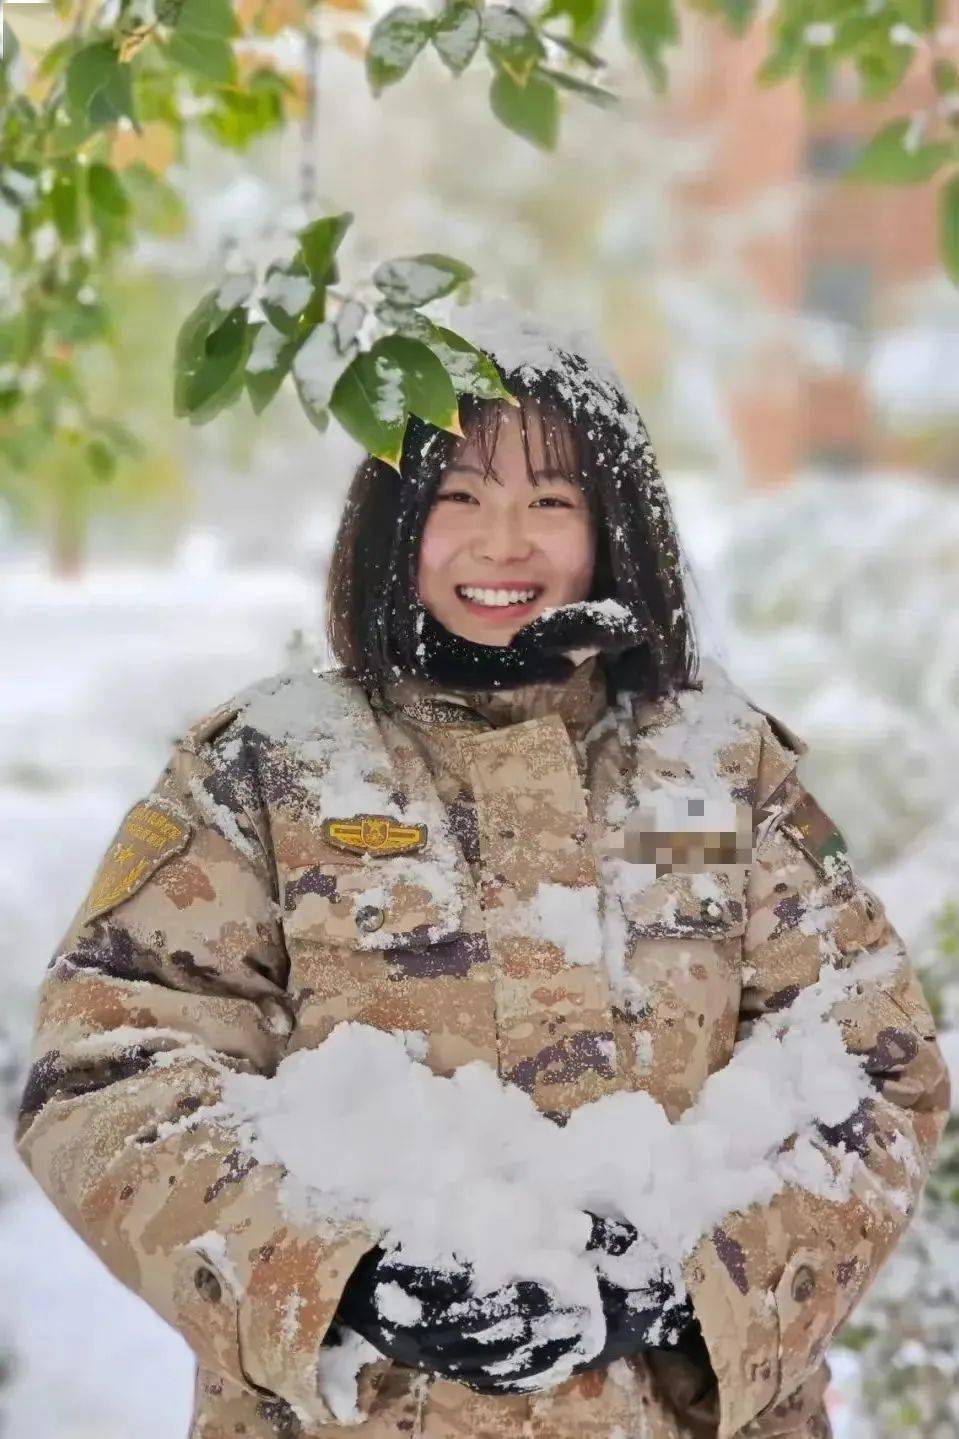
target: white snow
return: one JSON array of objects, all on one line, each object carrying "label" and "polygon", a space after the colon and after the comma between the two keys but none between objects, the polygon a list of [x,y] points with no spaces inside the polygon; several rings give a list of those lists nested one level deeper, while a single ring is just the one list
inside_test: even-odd
[{"label": "white snow", "polygon": [[[959,756],[955,554],[959,536],[959,500],[947,487],[865,479],[850,488],[820,479],[739,500],[708,479],[676,477],[670,493],[697,568],[698,602],[709,643],[745,691],[789,722],[811,746],[803,765],[820,802],[836,815],[864,872],[920,961],[934,953],[933,918],[954,895],[959,856],[959,812],[952,782]],[[80,583],[50,581],[42,565],[5,553],[0,589],[0,636],[7,673],[17,676],[0,711],[0,914],[1,1058],[10,1086],[22,1073],[36,984],[121,816],[159,773],[174,734],[226,697],[286,664],[283,648],[295,626],[310,628],[315,620],[316,576],[292,571],[246,572],[226,568],[197,531],[172,568],[96,569]],[[186,1431],[192,1396],[193,1359],[182,1340],[109,1274],[32,1184],[5,1138],[0,1143],[0,1290],[19,1299],[0,1321],[0,1344],[9,1344],[17,1367],[0,1400],[6,1439],[166,1438]],[[865,1439],[869,1431],[854,1405],[856,1358],[834,1345],[829,1409],[838,1433]],[[341,1374],[342,1414],[348,1415],[357,1355],[323,1352],[325,1393]],[[945,1284],[959,1269],[959,1247],[924,1229],[921,1212],[913,1227],[931,1243]],[[622,956],[624,918],[617,905],[602,917],[607,962]],[[807,1144],[780,1158],[769,1183],[785,1183],[812,1158]],[[882,1273],[908,1297],[915,1284],[905,1250]],[[942,1036],[959,1097],[959,1028]],[[413,1060],[425,1058],[421,1032],[396,1037]],[[273,718],[292,724],[297,705],[276,698]],[[621,974],[621,988],[642,1008],[642,985]],[[651,1058],[656,1036],[639,1035],[636,1062]],[[316,761],[320,773],[326,757],[344,753],[341,735]],[[348,793],[366,776],[360,761],[344,782]],[[803,1069],[795,1049],[780,1046],[781,1062]]]},{"label": "white snow", "polygon": [[[727,1065],[709,1077],[697,1099],[675,1124],[646,1092],[621,1092],[576,1109],[562,1129],[551,1123],[524,1092],[505,1082],[484,1061],[472,1061],[443,1078],[411,1058],[401,1040],[364,1024],[341,1022],[319,1048],[297,1051],[281,1061],[273,1078],[239,1073],[224,1076],[223,1102],[201,1112],[221,1117],[262,1160],[280,1160],[291,1172],[287,1206],[299,1218],[315,1215],[361,1219],[386,1242],[400,1241],[409,1263],[468,1262],[474,1266],[473,1290],[481,1295],[521,1277],[551,1285],[565,1304],[589,1306],[602,1342],[593,1256],[585,1253],[584,1209],[624,1217],[636,1224],[643,1241],[623,1258],[601,1258],[605,1273],[635,1289],[665,1265],[683,1294],[679,1265],[701,1236],[731,1210],[767,1200],[787,1183],[799,1183],[829,1198],[846,1197],[853,1183],[876,1185],[854,1152],[824,1157],[813,1125],[841,1123],[873,1089],[860,1058],[847,1052],[832,1007],[864,982],[892,976],[902,962],[901,951],[892,946],[841,969],[825,966],[820,980],[804,990],[789,1008],[756,1022]],[[794,1134],[802,1141],[782,1154],[779,1147]]]},{"label": "white snow", "polygon": [[295,356],[292,368],[302,392],[313,407],[318,410],[326,409],[336,382],[348,362],[340,350],[338,337],[332,322],[325,322],[316,327]]}]

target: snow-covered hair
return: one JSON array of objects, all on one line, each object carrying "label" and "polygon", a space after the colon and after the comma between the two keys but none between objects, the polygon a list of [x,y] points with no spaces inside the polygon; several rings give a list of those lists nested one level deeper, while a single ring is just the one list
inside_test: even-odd
[{"label": "snow-covered hair", "polygon": [[[493,361],[507,388],[519,401],[530,482],[536,483],[530,456],[529,426],[538,424],[548,460],[586,493],[598,539],[591,599],[616,598],[639,615],[649,636],[642,648],[605,661],[612,688],[636,690],[652,698],[694,683],[698,657],[683,577],[684,563],[673,515],[646,427],[614,368],[583,334],[566,335],[501,303],[486,303],[456,311],[456,327]],[[369,456],[358,467],[348,493],[333,551],[327,594],[327,631],[332,655],[345,671],[370,685],[415,667],[419,550],[426,519],[446,467],[465,442],[413,416],[407,426],[399,472]],[[488,471],[506,402],[465,395],[459,405],[465,437],[475,439]]]}]

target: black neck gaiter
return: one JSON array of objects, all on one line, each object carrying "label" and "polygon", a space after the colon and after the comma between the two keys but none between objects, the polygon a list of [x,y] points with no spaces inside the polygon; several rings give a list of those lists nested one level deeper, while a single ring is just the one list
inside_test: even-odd
[{"label": "black neck gaiter", "polygon": [[506,646],[487,645],[467,639],[448,630],[424,607],[418,607],[416,619],[418,637],[413,674],[432,681],[467,688],[508,688],[533,683],[563,680],[573,673],[577,662],[568,652],[593,649],[602,653],[619,653],[642,642],[645,631],[640,621],[624,606],[606,602],[586,601],[564,606],[523,626]]}]

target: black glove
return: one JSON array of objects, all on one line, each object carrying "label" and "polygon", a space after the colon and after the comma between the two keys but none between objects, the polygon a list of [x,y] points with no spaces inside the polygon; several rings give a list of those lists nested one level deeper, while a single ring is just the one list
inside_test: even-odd
[{"label": "black glove", "polygon": [[[699,1327],[688,1297],[681,1302],[676,1300],[674,1288],[666,1273],[662,1272],[640,1291],[630,1291],[613,1283],[599,1272],[597,1278],[607,1324],[607,1340],[600,1353],[576,1366],[573,1372],[607,1366],[617,1358],[651,1349],[679,1349],[683,1351],[694,1343]],[[606,1218],[587,1211],[592,1221],[592,1230],[586,1249],[603,1251],[614,1258],[626,1253],[638,1237],[638,1231],[629,1221]]]},{"label": "black glove", "polygon": [[565,651],[595,647],[607,655],[614,655],[641,644],[646,636],[646,628],[634,611],[617,602],[606,600],[581,602],[556,608],[552,613],[535,618],[516,632],[506,649],[509,653],[517,655],[524,663],[536,661],[556,679],[561,679],[572,673],[574,666]]},{"label": "black glove", "polygon": [[[514,1381],[544,1373],[580,1342],[587,1316],[586,1310],[560,1306],[541,1284],[525,1279],[480,1296],[471,1294],[471,1267],[464,1265],[442,1271],[401,1262],[394,1252],[377,1247],[365,1254],[348,1281],[335,1316],[358,1332],[382,1354],[400,1363],[455,1379],[482,1393],[520,1392]],[[388,1317],[388,1299],[377,1297],[378,1285],[396,1283],[404,1295],[421,1305],[419,1317],[401,1323]],[[516,1362],[506,1373],[490,1374],[488,1366],[512,1359]],[[498,1334],[484,1340],[481,1333],[496,1325]],[[563,1332],[552,1337],[549,1331],[558,1326]]]}]

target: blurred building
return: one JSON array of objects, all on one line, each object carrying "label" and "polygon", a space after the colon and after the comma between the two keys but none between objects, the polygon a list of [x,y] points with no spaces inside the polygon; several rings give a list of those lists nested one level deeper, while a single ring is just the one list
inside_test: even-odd
[{"label": "blurred building", "polygon": [[[947,167],[930,183],[886,186],[847,182],[842,179],[865,143],[887,122],[932,109],[935,99],[927,54],[917,54],[906,80],[890,100],[877,103],[861,100],[857,75],[850,66],[837,77],[830,98],[809,107],[793,79],[763,89],[753,78],[769,48],[765,27],[757,24],[743,39],[728,36],[712,21],[709,34],[701,76],[678,102],[685,121],[704,126],[715,121],[719,140],[709,178],[696,185],[695,200],[712,209],[732,213],[772,187],[798,185],[803,196],[793,223],[751,244],[745,261],[756,286],[771,304],[804,317],[805,355],[791,360],[780,345],[770,345],[767,365],[753,365],[741,384],[731,377],[728,392],[747,472],[754,483],[780,482],[808,467],[851,476],[865,469],[918,470],[940,479],[959,478],[959,292],[943,271],[938,251],[937,198]],[[948,0],[941,8],[941,22],[955,25],[955,41],[944,54],[959,50],[959,2]],[[942,119],[934,138],[944,138]]]}]

